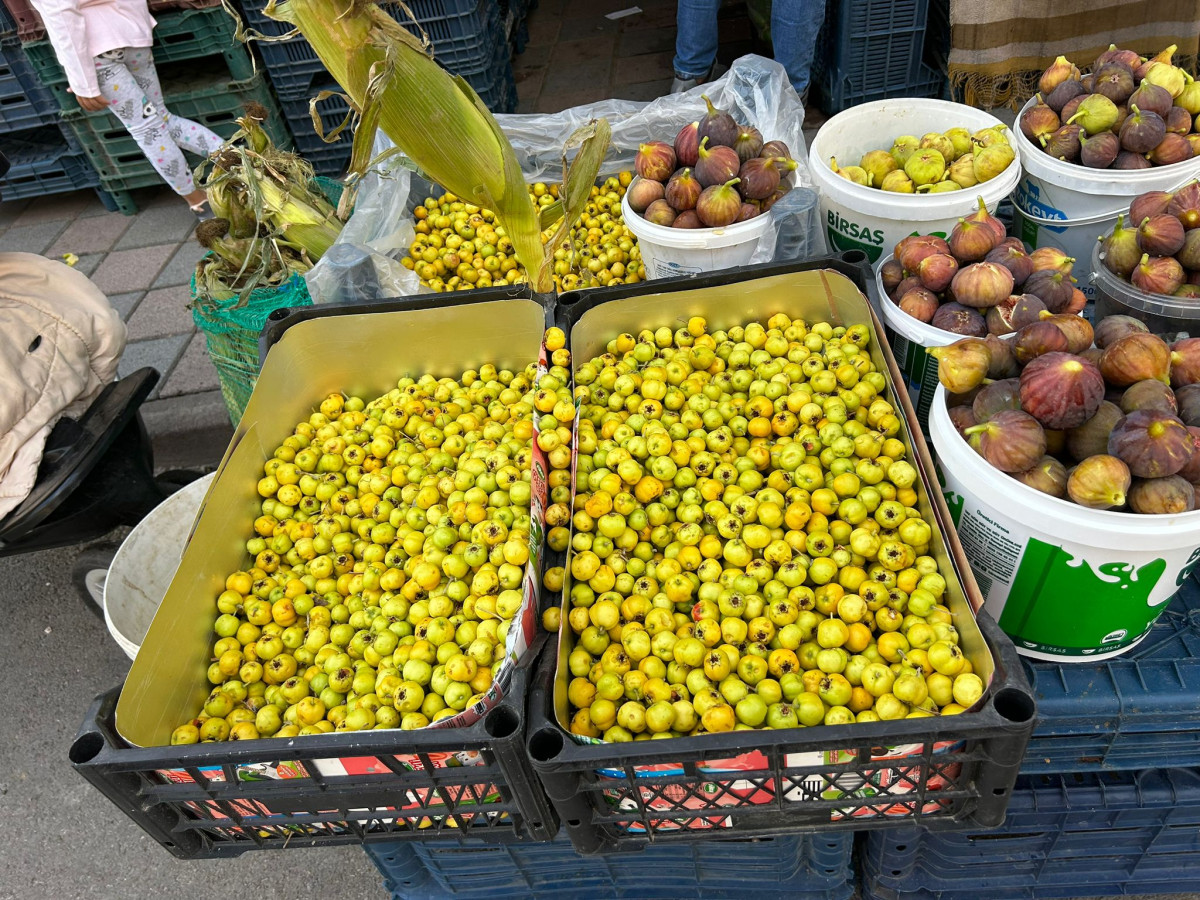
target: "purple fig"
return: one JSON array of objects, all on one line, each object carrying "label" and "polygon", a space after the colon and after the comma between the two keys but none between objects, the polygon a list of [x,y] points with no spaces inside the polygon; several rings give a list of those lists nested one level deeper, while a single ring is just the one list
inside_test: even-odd
[{"label": "purple fig", "polygon": [[1193,441],[1193,452],[1188,462],[1177,474],[1194,485],[1200,481],[1200,428],[1193,426],[1187,426]]},{"label": "purple fig", "polygon": [[905,277],[903,267],[895,258],[887,260],[881,267],[880,274],[883,286],[886,293],[891,296],[895,289]]},{"label": "purple fig", "polygon": [[1185,136],[1192,130],[1193,121],[1192,116],[1187,110],[1177,106],[1172,106],[1165,117],[1166,128],[1168,133],[1173,133]]},{"label": "purple fig", "polygon": [[1040,146],[1042,137],[1048,137],[1062,125],[1058,114],[1045,103],[1039,94],[1036,104],[1025,111],[1022,115],[1019,122],[1019,128],[1033,144]]},{"label": "purple fig", "polygon": [[1096,413],[1104,399],[1105,388],[1103,378],[1098,368],[1088,361],[1069,353],[1054,352],[1038,356],[1026,365],[1020,376],[1020,391],[1021,407],[1048,429],[1061,430],[1076,428],[1082,425]]},{"label": "purple fig", "polygon": [[923,288],[917,288],[909,291],[900,298],[898,305],[902,311],[924,323],[930,323],[939,307],[939,301],[935,295]]},{"label": "purple fig", "polygon": [[1148,333],[1148,328],[1144,323],[1132,317],[1123,315],[1112,315],[1104,318],[1095,325],[1095,342],[1097,347],[1102,350],[1126,335],[1137,333]]},{"label": "purple fig", "polygon": [[1160,166],[1170,165],[1191,159],[1194,154],[1191,143],[1183,136],[1175,133],[1167,132],[1159,143],[1147,155],[1152,164]]},{"label": "purple fig", "polygon": [[740,126],[733,147],[743,163],[759,155],[764,144],[762,135],[757,129],[751,126]]},{"label": "purple fig", "polygon": [[934,327],[944,331],[966,336],[981,338],[987,335],[988,331],[984,317],[979,311],[955,302],[941,304],[930,323]]},{"label": "purple fig", "polygon": [[917,273],[923,286],[935,294],[944,290],[948,287],[959,270],[959,264],[953,256],[946,254],[934,254],[923,259],[918,267]]},{"label": "purple fig", "polygon": [[741,164],[736,152],[731,147],[725,146],[708,147],[709,138],[702,135],[698,152],[698,160],[693,169],[694,176],[704,188],[724,184],[737,177]]},{"label": "purple fig", "polygon": [[1132,474],[1141,478],[1156,478],[1174,474],[1183,469],[1194,453],[1194,441],[1185,424],[1176,416],[1159,411],[1142,409],[1127,415],[1115,425],[1109,437],[1108,452],[1124,461]]},{"label": "purple fig", "polygon": [[1063,81],[1051,90],[1041,92],[1047,105],[1059,114],[1067,102],[1075,97],[1087,93],[1078,78]]},{"label": "purple fig", "polygon": [[1047,310],[1045,303],[1039,298],[1031,294],[1023,294],[1017,296],[1010,318],[1014,329],[1018,330],[1028,325],[1040,321],[1041,313]]},{"label": "purple fig", "polygon": [[1094,72],[1095,76],[1093,86],[1094,91],[1105,96],[1115,104],[1124,104],[1135,89],[1132,70],[1127,66],[1119,63],[1111,62],[1100,65]]},{"label": "purple fig", "polygon": [[927,256],[938,254],[952,254],[949,246],[945,240],[940,237],[932,235],[912,235],[901,240],[895,247],[894,255],[901,263],[906,272],[915,273],[921,261]]},{"label": "purple fig", "polygon": [[1033,467],[1040,461],[1046,450],[1046,438],[1042,425],[1032,416],[1020,410],[1005,409],[996,413],[988,420],[965,430],[965,436],[979,435],[979,452],[990,465],[1004,472],[1021,472]]},{"label": "purple fig", "polygon": [[1066,450],[1073,459],[1078,462],[1095,455],[1107,453],[1108,437],[1116,423],[1125,415],[1118,406],[1105,399],[1100,404],[1093,416],[1081,425],[1066,431]]},{"label": "purple fig", "polygon": [[1060,121],[1065,123],[1073,118],[1084,101],[1090,94],[1085,87],[1085,93],[1082,93],[1068,100],[1059,113]]},{"label": "purple fig", "polygon": [[989,349],[991,356],[987,377],[994,380],[1000,380],[1017,377],[1020,373],[1020,366],[1015,357],[1011,342],[990,334],[983,339]]},{"label": "purple fig", "polygon": [[642,178],[638,176],[627,189],[627,197],[630,207],[636,212],[643,213],[650,204],[657,200],[663,199],[664,193],[662,182]]},{"label": "purple fig", "polygon": [[643,217],[648,221],[654,224],[666,227],[672,225],[676,217],[676,211],[663,199],[658,199],[649,204],[643,213]]},{"label": "purple fig", "polygon": [[[1194,271],[1200,271],[1200,227],[1188,229],[1185,233],[1184,246],[1176,253],[1176,259],[1185,267]],[[1192,287],[1197,285],[1184,285]]]},{"label": "purple fig", "polygon": [[1145,479],[1134,479],[1128,494],[1128,502],[1131,510],[1138,514],[1176,515],[1193,510],[1195,502],[1195,492],[1192,484],[1178,474],[1164,477]]},{"label": "purple fig", "polygon": [[741,185],[739,189],[744,198],[759,200],[767,199],[779,186],[779,174],[774,159],[765,159],[758,157],[752,157],[742,163],[738,176]]},{"label": "purple fig", "polygon": [[1078,124],[1065,124],[1057,130],[1047,139],[1043,139],[1043,148],[1045,152],[1054,158],[1069,162],[1074,162],[1078,160],[1081,149],[1080,137],[1082,129]]},{"label": "purple fig", "polygon": [[948,412],[952,425],[961,436],[966,429],[978,423],[975,419],[971,405],[962,405],[951,407]]},{"label": "purple fig", "polygon": [[737,222],[746,221],[761,215],[761,208],[756,201],[751,201],[743,200],[741,204]]},{"label": "purple fig", "polygon": [[1122,148],[1137,153],[1148,154],[1161,143],[1166,133],[1165,121],[1157,113],[1141,110],[1136,104],[1130,103],[1130,114],[1121,125],[1119,136]]},{"label": "purple fig", "polygon": [[707,227],[724,227],[734,223],[740,214],[741,198],[734,186],[740,181],[736,177],[723,184],[706,187],[701,193],[697,201],[695,210],[702,223]]},{"label": "purple fig", "polygon": [[1184,227],[1177,217],[1169,213],[1164,213],[1159,215],[1148,217],[1140,223],[1137,233],[1139,245],[1143,252],[1152,256],[1172,256],[1184,246]]},{"label": "purple fig", "polygon": [[1179,408],[1178,415],[1189,427],[1200,427],[1200,385],[1187,385],[1174,390]]},{"label": "purple fig", "polygon": [[681,211],[673,221],[671,227],[682,229],[696,229],[705,227],[696,213],[695,209]]},{"label": "purple fig", "polygon": [[1169,92],[1159,86],[1143,80],[1126,101],[1129,108],[1135,105],[1141,110],[1154,113],[1160,117],[1166,118],[1173,103]]},{"label": "purple fig", "polygon": [[692,122],[682,127],[677,134],[673,145],[679,166],[690,167],[695,165],[698,159],[699,138],[698,133],[698,122]]},{"label": "purple fig", "polygon": [[788,159],[793,159],[789,149],[785,142],[778,140],[772,140],[765,143],[760,151],[760,155],[766,158],[781,157]]},{"label": "purple fig", "polygon": [[1041,299],[1049,311],[1056,313],[1061,312],[1072,302],[1074,278],[1061,272],[1050,270],[1034,271],[1022,287],[1024,293],[1033,294]]},{"label": "purple fig", "polygon": [[634,161],[634,168],[639,176],[646,179],[665,182],[676,169],[676,155],[672,146],[661,141],[651,141],[640,145]]},{"label": "purple fig", "polygon": [[1132,72],[1141,64],[1142,59],[1135,51],[1119,49],[1115,44],[1110,44],[1109,48],[1098,56],[1093,69],[1097,69],[1109,62],[1116,62],[1126,67]]},{"label": "purple fig", "polygon": [[957,302],[976,309],[984,309],[994,306],[1011,295],[1013,286],[1013,277],[1008,269],[996,263],[980,262],[963,267],[953,276],[950,288]]},{"label": "purple fig", "polygon": [[1175,416],[1178,411],[1176,397],[1171,387],[1156,379],[1147,379],[1135,383],[1126,388],[1120,399],[1119,405],[1122,413],[1127,414],[1143,409],[1157,410]]},{"label": "purple fig", "polygon": [[1168,212],[1173,195],[1165,191],[1155,191],[1144,192],[1133,199],[1130,205],[1129,213],[1131,223],[1138,225],[1146,218]]},{"label": "purple fig", "polygon": [[1051,323],[1038,321],[1020,328],[1013,340],[1013,350],[1017,360],[1027,368],[1032,361],[1045,354],[1054,353],[1066,354],[1069,344],[1065,334]]},{"label": "purple fig", "polygon": [[702,144],[707,137],[709,147],[725,146],[732,149],[738,137],[739,127],[736,122],[730,114],[715,107],[707,95],[701,95],[708,110],[698,123],[697,136]]},{"label": "purple fig", "polygon": [[1084,318],[1078,315],[1062,314],[1052,314],[1048,311],[1041,314],[1041,321],[1052,324],[1063,332],[1068,342],[1068,348],[1067,352],[1078,355],[1093,345],[1094,333],[1092,325]]},{"label": "purple fig", "polygon": [[1014,289],[1018,289],[1031,274],[1034,270],[1033,261],[1023,248],[1016,248],[1010,244],[995,247],[983,260],[1004,266],[1013,275]]},{"label": "purple fig", "polygon": [[1142,252],[1138,239],[1138,231],[1124,227],[1124,215],[1118,217],[1118,222],[1111,234],[1103,238],[1100,257],[1105,267],[1111,272],[1121,278],[1127,278],[1141,259]]},{"label": "purple fig", "polygon": [[1151,168],[1152,164],[1144,155],[1131,152],[1123,149],[1117,156],[1110,168],[1118,170],[1137,170]]},{"label": "purple fig", "polygon": [[1120,143],[1117,135],[1110,131],[1103,131],[1091,137],[1080,137],[1080,161],[1085,167],[1100,169],[1109,168],[1115,161],[1120,151]]},{"label": "purple fig", "polygon": [[1010,409],[1021,409],[1020,382],[1018,378],[1008,378],[987,384],[976,394],[972,404],[972,409],[977,423],[985,422],[1001,410]]},{"label": "purple fig", "polygon": [[1016,330],[1012,324],[1012,312],[1017,300],[1017,296],[1011,296],[998,304],[986,310],[985,319],[989,335],[1000,336],[1011,334]]},{"label": "purple fig", "polygon": [[694,208],[702,190],[701,186],[694,176],[690,168],[685,167],[675,172],[667,183],[664,192],[664,199],[676,210],[680,212]]},{"label": "purple fig", "polygon": [[1142,259],[1130,275],[1130,282],[1139,289],[1147,293],[1171,295],[1184,283],[1183,267],[1172,257],[1152,257],[1144,254]]},{"label": "purple fig", "polygon": [[1015,479],[1026,485],[1050,496],[1061,498],[1066,497],[1068,476],[1066,468],[1059,460],[1052,456],[1046,455],[1041,458],[1035,466],[1022,472],[1012,473]]},{"label": "purple fig", "polygon": [[[1162,338],[1144,331],[1131,329],[1103,345],[1104,349],[1099,366],[1106,382],[1113,387],[1126,387],[1142,380],[1153,379],[1169,383],[1170,361],[1170,347]],[[1097,340],[1109,337],[1104,333],[1106,320],[1101,323],[1097,332]]]},{"label": "purple fig", "polygon": [[1200,181],[1194,180],[1173,193],[1167,207],[1166,212],[1178,218],[1185,229],[1192,229],[1200,227]]},{"label": "purple fig", "polygon": [[1170,366],[1170,377],[1171,385],[1176,388],[1193,384],[1200,383],[1200,338],[1189,338],[1178,339],[1171,345]]}]

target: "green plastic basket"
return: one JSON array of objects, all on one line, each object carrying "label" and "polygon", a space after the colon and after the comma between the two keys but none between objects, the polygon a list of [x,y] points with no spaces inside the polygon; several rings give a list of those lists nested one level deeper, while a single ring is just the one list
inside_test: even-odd
[{"label": "green plastic basket", "polygon": [[[222,395],[233,425],[237,425],[252,393],[260,369],[258,339],[269,315],[277,309],[313,305],[303,275],[296,274],[284,284],[274,288],[262,288],[252,291],[244,302],[238,297],[227,300],[217,301],[199,296],[194,272],[190,282],[192,302],[192,319],[205,336],[209,355],[217,371]],[[344,187],[340,182],[318,176],[313,181],[330,202],[337,204]]]}]

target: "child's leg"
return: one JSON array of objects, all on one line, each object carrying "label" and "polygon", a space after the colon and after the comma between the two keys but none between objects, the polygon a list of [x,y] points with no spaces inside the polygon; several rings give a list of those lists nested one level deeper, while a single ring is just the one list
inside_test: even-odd
[{"label": "child's leg", "polygon": [[159,107],[152,104],[126,64],[126,56],[131,50],[116,50],[97,57],[95,62],[101,95],[108,101],[110,110],[124,125],[153,166],[172,189],[180,195],[186,196],[196,191],[190,167],[176,143],[170,138],[165,116]]},{"label": "child's leg", "polygon": [[160,84],[150,48],[128,48],[124,51],[126,65],[133,77],[144,92],[148,100],[161,114],[167,126],[170,139],[178,146],[197,154],[206,156],[224,143],[221,137],[204,126],[191,120],[172,114],[165,106]]}]

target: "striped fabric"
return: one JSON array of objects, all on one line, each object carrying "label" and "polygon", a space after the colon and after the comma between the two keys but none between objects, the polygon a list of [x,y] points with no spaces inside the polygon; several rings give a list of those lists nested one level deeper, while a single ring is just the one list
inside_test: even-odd
[{"label": "striped fabric", "polygon": [[1179,47],[1173,61],[1194,74],[1200,40],[1200,0],[995,0],[950,0],[951,42],[949,74],[954,97],[971,105],[987,108],[1005,105],[1018,106],[1035,93],[1038,76],[1059,55],[1064,55],[1083,70],[1112,43],[1150,57],[1172,43]]}]

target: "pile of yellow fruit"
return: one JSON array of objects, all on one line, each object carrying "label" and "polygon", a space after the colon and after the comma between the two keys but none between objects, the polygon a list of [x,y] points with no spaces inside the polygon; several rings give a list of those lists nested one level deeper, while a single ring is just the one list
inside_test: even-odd
[{"label": "pile of yellow fruit", "polygon": [[902,423],[885,395],[886,379],[870,360],[868,327],[809,323],[777,313],[767,321],[710,333],[699,316],[676,331],[666,327],[615,337],[602,355],[579,366],[574,377],[581,414],[576,440],[577,485],[573,504],[553,503],[547,511],[548,546],[570,549],[567,621],[575,640],[567,660],[572,732],[582,736],[624,741],[748,729],[838,724],[960,713],[977,701],[985,687],[962,652],[945,595],[947,584],[929,553],[932,529],[917,510],[916,471],[898,434]]},{"label": "pile of yellow fruit", "polygon": [[[514,256],[511,242],[491,211],[465,202],[453,194],[445,193],[438,197],[427,197],[414,211],[416,235],[402,264],[416,272],[423,284],[437,291],[463,290],[526,282],[526,276]],[[620,202],[632,178],[632,172],[622,172],[593,187],[582,217],[571,229],[563,245],[555,250],[553,272],[558,291],[616,284],[635,284],[645,277],[635,236],[625,227]],[[538,182],[528,187],[538,207],[549,206],[558,199],[559,187]],[[553,237],[554,226],[542,233],[543,244]]]},{"label": "pile of yellow fruit", "polygon": [[207,676],[214,687],[199,715],[173,730],[172,743],[253,739],[379,728],[417,729],[467,709],[489,691],[505,660],[508,631],[523,602],[523,577],[530,553],[531,469],[535,439],[548,456],[551,484],[569,483],[571,425],[574,411],[561,332],[546,337],[558,349],[538,383],[536,364],[514,372],[484,365],[457,378],[405,377],[391,391],[372,401],[332,394],[276,448],[256,487],[263,503],[246,546],[251,565],[229,575],[215,603],[214,642]]}]

